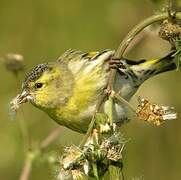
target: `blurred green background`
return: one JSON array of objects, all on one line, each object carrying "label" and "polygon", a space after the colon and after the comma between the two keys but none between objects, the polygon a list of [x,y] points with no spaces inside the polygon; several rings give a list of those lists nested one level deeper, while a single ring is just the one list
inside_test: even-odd
[{"label": "blurred green background", "polygon": [[[122,39],[132,27],[145,18],[151,15],[159,8],[149,0],[93,0],[89,1],[81,0],[55,0],[51,1],[47,0],[0,0],[0,55],[2,56],[8,53],[19,53],[23,55],[25,59],[26,71],[37,64],[54,60],[66,50],[70,48],[79,49],[85,51],[93,50],[116,49]],[[126,179],[130,180],[135,177],[141,177],[146,180],[179,180],[181,177],[181,138],[181,122],[179,117],[178,120],[167,123],[160,127],[156,127],[149,124],[143,123],[135,119],[123,127],[122,132],[127,139],[130,139],[124,151],[124,171]],[[0,179],[5,180],[15,180],[19,178],[23,165],[25,156],[24,149],[24,145],[20,125],[20,120],[24,117],[29,134],[29,138],[32,144],[36,144],[42,140],[48,133],[58,125],[42,112],[29,104],[24,105],[24,106],[14,121],[10,120],[8,113],[9,101],[17,94],[16,78],[4,68],[3,64],[0,64]],[[146,97],[155,102],[174,106],[181,117],[181,72],[169,72],[160,75],[149,80],[140,88],[137,94]],[[158,38],[156,33],[153,30],[147,29],[146,34],[132,51],[127,56],[131,58],[143,58],[158,57],[164,54],[168,51],[169,47],[168,43]],[[61,152],[65,145],[78,144],[82,135],[79,134],[62,127],[62,131],[57,141],[46,150],[47,153],[53,154],[57,154]],[[57,172],[51,165],[41,159],[40,161],[34,164],[30,178],[32,180],[37,180],[41,179],[46,180],[54,179]],[[132,104],[136,104],[136,97],[133,97]],[[23,80],[25,74],[22,73],[19,79]],[[19,89],[21,87],[19,82]]]}]

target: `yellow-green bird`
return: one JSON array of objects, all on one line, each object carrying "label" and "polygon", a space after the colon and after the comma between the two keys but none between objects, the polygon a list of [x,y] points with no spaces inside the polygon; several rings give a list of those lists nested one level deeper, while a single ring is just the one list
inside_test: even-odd
[{"label": "yellow-green bird", "polygon": [[[99,97],[103,92],[107,85],[110,68],[110,60],[114,55],[114,51],[110,50],[106,50],[101,52],[92,52],[86,53],[74,50],[68,50],[56,61],[37,65],[37,66],[28,73],[22,85],[22,92],[18,97],[18,103],[20,104],[28,101],[38,108],[44,111],[54,120],[59,124],[78,132],[85,133],[87,130],[93,114],[95,110],[95,107]],[[116,65],[118,71],[115,82],[115,90],[120,92],[122,97],[128,101],[135,93],[141,84],[147,79],[159,73],[175,69],[176,69],[176,66],[171,52],[168,56],[160,59],[134,61],[126,59],[121,59],[117,66]],[[127,117],[127,111],[126,107],[114,102],[114,119],[115,123],[124,121]],[[107,113],[107,98],[101,108],[101,112]]]}]

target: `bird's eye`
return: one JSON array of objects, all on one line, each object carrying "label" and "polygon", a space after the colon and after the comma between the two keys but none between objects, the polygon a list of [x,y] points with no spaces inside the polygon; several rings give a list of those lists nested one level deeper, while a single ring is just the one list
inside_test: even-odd
[{"label": "bird's eye", "polygon": [[35,86],[36,88],[40,88],[44,85],[41,83],[36,83]]}]

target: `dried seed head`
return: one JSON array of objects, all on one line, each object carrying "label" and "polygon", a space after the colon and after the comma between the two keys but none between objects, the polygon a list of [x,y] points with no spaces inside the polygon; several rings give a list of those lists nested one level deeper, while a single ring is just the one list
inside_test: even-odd
[{"label": "dried seed head", "polygon": [[181,35],[181,27],[177,24],[173,22],[171,22],[167,20],[165,20],[162,24],[160,28],[159,35],[162,39],[169,41],[173,46],[177,38],[179,38]]},{"label": "dried seed head", "polygon": [[23,91],[20,95],[19,93],[15,98],[14,97],[10,103],[10,107],[9,111],[10,109],[10,114],[13,119],[13,115],[15,117],[16,114],[18,109],[19,109],[20,105],[27,102],[28,101],[28,97],[29,97],[27,92]]},{"label": "dried seed head", "polygon": [[61,166],[62,164],[63,168],[67,170],[72,169],[77,166],[81,166],[82,164],[82,160],[84,160],[83,152],[77,147],[73,146],[70,147],[65,149],[65,151],[66,151],[62,157],[61,162]]},{"label": "dried seed head", "polygon": [[95,128],[102,134],[106,134],[111,132],[112,131],[112,127],[111,126],[110,121],[107,115],[103,113],[97,113],[96,115],[96,119]]},{"label": "dried seed head", "polygon": [[123,137],[116,133],[109,137],[110,138],[101,137],[100,131],[96,129],[94,129],[88,141],[82,150],[77,147],[73,146],[65,149],[65,152],[61,159],[61,167],[62,167],[64,171],[61,170],[60,174],[58,175],[61,177],[65,176],[65,172],[71,172],[72,177],[70,178],[75,179],[87,179],[86,175],[90,176],[95,177],[95,175],[93,169],[93,164],[97,163],[97,168],[99,176],[100,176],[104,175],[110,163],[114,163],[118,164],[115,166],[120,166],[121,163],[122,165],[122,154],[121,154],[125,144],[125,140],[123,140]]},{"label": "dried seed head", "polygon": [[109,124],[107,123],[105,124],[100,124],[100,133],[107,133],[111,131],[111,128]]},{"label": "dried seed head", "polygon": [[138,100],[139,104],[137,110],[137,115],[140,120],[146,121],[154,124],[158,126],[162,124],[165,120],[172,120],[177,118],[177,114],[172,110],[175,108],[167,106],[162,106],[155,104],[154,104],[150,102],[146,99],[142,98],[139,97]]},{"label": "dried seed head", "polygon": [[16,116],[17,112],[20,107],[21,103],[20,105],[19,100],[20,94],[19,94],[14,98],[12,99],[10,103],[9,110],[10,119],[14,120]]},{"label": "dried seed head", "polygon": [[122,142],[122,136],[121,138],[119,134],[113,134],[111,137],[102,141],[101,148],[102,152],[106,152],[106,156],[108,160],[116,162],[119,162],[122,158],[122,154],[121,154],[125,144],[125,142]]},{"label": "dried seed head", "polygon": [[5,66],[7,69],[8,70],[14,73],[18,73],[20,71],[24,70],[24,66],[23,61],[24,59],[22,55],[18,54],[15,54],[9,53],[7,54],[6,54],[2,61],[4,61],[2,62],[6,65]]},{"label": "dried seed head", "polygon": [[117,162],[121,160],[122,159],[121,148],[122,147],[116,146],[117,147],[114,146],[112,147],[110,147],[112,148],[108,150],[107,154],[107,158],[112,161]]},{"label": "dried seed head", "polygon": [[71,171],[66,171],[68,170],[61,169],[57,177],[57,180],[68,180],[72,179],[72,176]]},{"label": "dried seed head", "polygon": [[76,180],[85,180],[86,178],[85,174],[81,171],[79,170],[73,170],[71,171],[73,178],[73,180],[75,179]]},{"label": "dried seed head", "polygon": [[10,105],[10,109],[13,111],[17,112],[17,110],[18,110],[20,106],[19,101],[20,94],[19,93],[16,97],[11,100]]}]

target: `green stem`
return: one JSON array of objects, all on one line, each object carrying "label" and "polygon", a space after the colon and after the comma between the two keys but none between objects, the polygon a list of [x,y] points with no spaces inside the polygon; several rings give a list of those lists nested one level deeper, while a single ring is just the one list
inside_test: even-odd
[{"label": "green stem", "polygon": [[116,99],[121,103],[128,107],[135,113],[136,113],[136,111],[134,107],[127,101],[119,95],[113,91],[112,90],[111,96]]},{"label": "green stem", "polygon": [[82,141],[80,145],[79,144],[80,149],[83,149],[84,146],[87,141],[87,140],[89,137],[93,129],[96,118],[96,115],[105,99],[107,97],[107,93],[105,92],[104,91],[103,95],[101,95],[99,99],[98,100],[98,101],[96,105],[95,111],[93,115],[92,119],[89,125],[86,135],[84,136]]},{"label": "green stem", "polygon": [[[170,16],[169,15],[168,13],[160,13],[162,14],[154,15],[144,20],[133,28],[122,41],[119,46],[116,52],[115,53],[115,57],[118,58],[122,58],[123,55],[126,49],[138,33],[140,32],[146,27],[154,23],[165,20],[166,19]],[[99,102],[98,100],[98,106],[97,104],[96,109],[90,124],[87,132],[82,141],[80,145],[81,150],[82,149],[87,140],[89,136],[92,131],[95,121],[95,117],[98,110],[103,102],[104,98],[100,98]],[[115,69],[111,69],[111,70],[108,82],[108,86],[107,88],[108,92],[112,91],[114,88],[114,83],[117,70]],[[177,12],[175,15],[176,19],[180,19],[181,21],[181,12]],[[124,103],[128,104],[130,103],[125,100]],[[120,101],[122,99],[121,97]]]},{"label": "green stem", "polygon": [[[127,48],[132,41],[135,37],[138,34],[145,28],[152,24],[157,22],[162,21],[169,18],[169,14],[167,13],[160,13],[162,14],[154,15],[144,20],[134,27],[127,35],[122,41],[119,46],[116,52],[115,53],[115,58],[122,58]],[[108,90],[110,91],[114,90],[114,83],[116,75],[117,70],[116,69],[112,69],[110,73],[110,76],[108,82]],[[128,106],[133,110],[132,106],[131,108],[129,103],[125,100],[120,96],[119,99],[121,101]],[[175,18],[181,20],[181,12],[176,12],[178,13],[174,14]]]},{"label": "green stem", "polygon": [[28,152],[27,151],[30,145],[29,139],[29,135],[27,125],[25,121],[24,114],[23,110],[22,109],[18,119],[20,131],[23,139],[24,152]]},{"label": "green stem", "polygon": [[[165,19],[169,18],[169,14],[167,13],[160,13],[162,14],[154,15],[144,20],[134,27],[127,35],[122,41],[119,46],[116,52],[115,53],[115,57],[118,58],[122,58],[125,52],[125,51],[129,45],[135,37],[138,34],[145,28],[154,23],[165,20]],[[116,69],[112,69],[111,73],[111,77],[109,79],[109,83],[110,87],[113,87],[114,81],[116,74]],[[175,18],[181,20],[181,12],[177,12],[175,15]]]},{"label": "green stem", "polygon": [[[28,149],[30,144],[29,141],[29,135],[28,131],[27,124],[25,121],[24,114],[23,110],[21,110],[18,120],[19,126],[23,141],[24,151],[25,152],[27,152]],[[19,78],[18,74],[19,76],[18,72],[16,72],[14,73],[15,81],[16,84],[15,85],[15,90],[16,90],[15,94],[17,94],[19,85]]]},{"label": "green stem", "polygon": [[41,141],[43,142],[40,143],[40,149],[43,150],[47,147],[59,137],[61,131],[61,127],[58,127],[56,128],[50,132],[48,136],[44,138],[45,139]]},{"label": "green stem", "polygon": [[28,180],[32,169],[32,167],[35,157],[32,153],[33,152],[27,152],[26,157],[25,163],[21,174],[19,180]]},{"label": "green stem", "polygon": [[111,128],[113,125],[113,98],[111,95],[108,100],[108,115],[110,122]]},{"label": "green stem", "polygon": [[124,176],[121,168],[113,165],[110,165],[109,168],[109,179],[120,180],[124,180]]},{"label": "green stem", "polygon": [[[127,35],[122,41],[119,46],[115,54],[116,57],[121,58],[122,58],[123,55],[125,51],[128,46],[138,33],[139,33],[145,28],[154,23],[165,20],[170,17],[168,13],[160,13],[162,14],[154,15],[144,20],[134,27]],[[181,12],[177,12],[175,15],[175,18],[179,20],[181,20]]]},{"label": "green stem", "polygon": [[93,168],[93,172],[96,180],[99,180],[99,177],[97,168],[97,164],[95,163],[92,164]]}]

